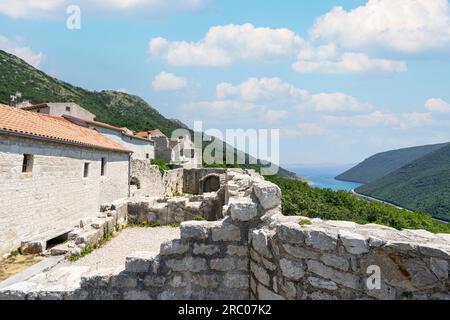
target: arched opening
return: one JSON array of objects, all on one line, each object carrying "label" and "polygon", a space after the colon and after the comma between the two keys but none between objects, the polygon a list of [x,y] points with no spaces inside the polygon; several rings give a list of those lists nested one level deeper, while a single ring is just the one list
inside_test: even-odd
[{"label": "arched opening", "polygon": [[203,193],[217,192],[220,188],[220,177],[217,175],[211,175],[204,178],[201,183],[201,188]]},{"label": "arched opening", "polygon": [[135,186],[137,189],[138,190],[142,189],[141,188],[140,182],[138,178],[134,177],[132,177],[130,181],[130,185],[133,186]]}]

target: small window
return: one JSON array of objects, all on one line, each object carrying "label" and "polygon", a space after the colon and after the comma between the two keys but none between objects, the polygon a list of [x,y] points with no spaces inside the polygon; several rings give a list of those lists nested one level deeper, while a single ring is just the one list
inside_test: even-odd
[{"label": "small window", "polygon": [[89,163],[84,163],[84,178],[87,178],[89,175]]},{"label": "small window", "polygon": [[31,173],[33,168],[33,162],[34,158],[33,155],[29,154],[24,154],[23,158],[23,162],[22,171],[24,173]]},{"label": "small window", "polygon": [[66,111],[69,112],[71,111],[71,107],[70,106],[66,106]]},{"label": "small window", "polygon": [[149,159],[150,157],[149,153],[146,153],[146,159]]},{"label": "small window", "polygon": [[101,158],[101,176],[105,176],[106,172],[106,160],[105,158]]}]

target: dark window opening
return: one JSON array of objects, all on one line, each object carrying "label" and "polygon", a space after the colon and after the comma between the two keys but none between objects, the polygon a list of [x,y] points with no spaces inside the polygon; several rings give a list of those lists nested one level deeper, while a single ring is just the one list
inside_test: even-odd
[{"label": "dark window opening", "polygon": [[106,160],[105,158],[101,158],[101,176],[105,176],[106,172]]},{"label": "dark window opening", "polygon": [[34,158],[33,155],[29,154],[24,154],[23,159],[22,172],[24,173],[28,173],[32,172],[33,166],[33,162]]},{"label": "dark window opening", "polygon": [[146,159],[149,159],[150,157],[150,156],[147,152],[146,154]]},{"label": "dark window opening", "polygon": [[130,185],[132,186],[136,186],[136,187],[139,191],[141,188],[140,182],[139,179],[135,178],[137,177],[132,177],[130,181]]},{"label": "dark window opening", "polygon": [[87,178],[89,174],[89,163],[85,163],[84,166],[84,172],[83,174],[84,178]]},{"label": "dark window opening", "polygon": [[208,176],[201,181],[201,188],[203,192],[204,193],[217,192],[220,188],[221,187],[220,182],[220,177],[216,175],[211,175],[213,176]]},{"label": "dark window opening", "polygon": [[71,111],[71,107],[67,106],[66,107],[66,111],[69,112]]}]

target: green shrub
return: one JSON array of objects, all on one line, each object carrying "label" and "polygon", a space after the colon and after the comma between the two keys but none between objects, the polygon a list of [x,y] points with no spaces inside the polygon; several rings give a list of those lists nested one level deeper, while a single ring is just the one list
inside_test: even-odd
[{"label": "green shrub", "polygon": [[283,178],[275,176],[266,177],[266,179],[278,185],[282,191],[282,211],[284,215],[293,216],[304,216],[310,218],[318,218],[326,220],[335,220],[352,221],[361,224],[377,224],[389,226],[399,230],[406,229],[423,229],[435,233],[450,233],[450,225],[438,222],[426,213],[420,212],[412,212],[398,209],[390,205],[363,200],[345,191],[333,191],[329,189],[324,189],[312,188],[305,182]]},{"label": "green shrub", "polygon": [[170,165],[165,162],[164,160],[158,159],[152,159],[151,162],[152,165],[158,166],[161,173],[162,174],[164,175],[165,172],[171,170],[171,169]]}]

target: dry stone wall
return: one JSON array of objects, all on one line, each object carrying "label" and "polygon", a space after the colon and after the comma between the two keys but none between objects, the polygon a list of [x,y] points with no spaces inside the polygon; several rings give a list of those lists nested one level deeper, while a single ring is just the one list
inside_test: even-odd
[{"label": "dry stone wall", "polygon": [[296,217],[285,217],[281,215],[281,190],[252,171],[229,170],[226,175],[227,202],[222,208],[224,218],[219,221],[194,221],[181,223],[181,239],[163,243],[159,252],[136,252],[127,257],[125,267],[120,270],[104,270],[81,276],[75,286],[72,281],[69,289],[56,291],[30,288],[23,283],[0,291],[0,298],[27,299],[46,299],[50,297],[58,299],[193,299],[197,300],[218,299],[240,300],[245,299],[271,300],[380,299],[450,299],[449,265],[450,261],[450,235],[437,235],[419,230],[400,231],[377,225],[359,225],[350,222],[326,221]]}]

